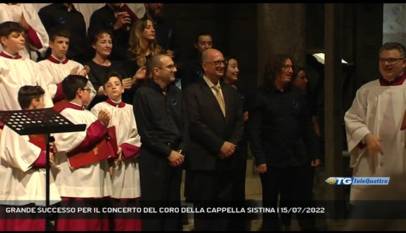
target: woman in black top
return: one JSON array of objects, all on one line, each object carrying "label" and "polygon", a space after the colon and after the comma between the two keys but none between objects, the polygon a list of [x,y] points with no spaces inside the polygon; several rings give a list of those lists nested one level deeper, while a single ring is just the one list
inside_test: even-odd
[{"label": "woman in black top", "polygon": [[[246,173],[247,155],[248,151],[247,142],[248,142],[246,133],[245,132],[241,140],[238,144],[237,149],[235,155],[237,159],[234,160],[233,169],[233,201],[237,206],[237,208],[245,207],[245,183]],[[239,75],[239,67],[237,58],[233,57],[227,57],[225,60],[226,67],[224,73],[223,82],[227,83],[237,90],[241,100],[243,108],[243,113],[244,125],[245,127],[249,116],[248,109],[247,96],[238,85]],[[229,230],[249,230],[249,225],[246,217],[244,214],[240,214],[233,217],[231,225]]]},{"label": "woman in black top", "polygon": [[124,62],[123,66],[127,75],[134,77],[131,88],[128,91],[128,98],[130,104],[137,88],[144,82],[147,77],[146,68],[147,64],[147,60],[154,55],[160,54],[161,50],[160,46],[156,43],[156,35],[152,20],[149,18],[138,19],[140,20],[133,24],[130,31],[129,44],[129,49],[127,53],[127,58]]},{"label": "woman in black top", "polygon": [[[125,70],[123,69],[122,62],[118,61],[112,61],[109,57],[112,51],[112,38],[111,33],[107,30],[99,30],[94,36],[92,43],[92,47],[95,51],[95,54],[92,60],[87,63],[90,68],[89,79],[93,85],[97,93],[95,97],[89,107],[90,108],[96,104],[105,100],[106,98],[103,91],[103,86],[104,80],[108,74],[114,72],[119,74],[123,77],[128,77],[123,79],[123,84],[126,90],[130,89],[133,83],[132,78],[127,76]],[[124,94],[123,99],[124,101]]]}]

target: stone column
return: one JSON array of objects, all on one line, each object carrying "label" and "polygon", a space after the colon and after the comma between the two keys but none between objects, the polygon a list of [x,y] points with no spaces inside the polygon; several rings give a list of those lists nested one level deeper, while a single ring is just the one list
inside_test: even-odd
[{"label": "stone column", "polygon": [[259,82],[262,82],[264,66],[272,54],[284,53],[292,55],[298,64],[303,65],[305,61],[305,40],[306,36],[305,31],[305,4],[283,4],[258,4],[258,66]]},{"label": "stone column", "polygon": [[405,45],[406,43],[406,3],[400,4],[384,4],[383,19],[383,42],[396,41],[401,43]]},{"label": "stone column", "polygon": [[[342,71],[341,59],[342,55],[342,34],[343,24],[342,11],[343,9],[341,4],[325,4],[325,78],[324,88],[325,92],[325,115],[325,161],[326,177],[340,176],[343,174],[342,161],[343,161],[342,154],[342,114],[341,110],[342,96],[342,85],[341,81]],[[344,190],[333,187],[326,190],[325,197],[327,212],[331,217],[336,216],[341,216],[344,211]]]}]

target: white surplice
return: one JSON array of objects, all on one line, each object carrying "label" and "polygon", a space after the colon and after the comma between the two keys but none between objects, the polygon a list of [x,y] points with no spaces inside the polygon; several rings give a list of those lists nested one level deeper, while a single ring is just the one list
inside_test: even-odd
[{"label": "white surplice", "polygon": [[45,107],[52,107],[53,105],[52,100],[49,94],[47,86],[45,80],[50,80],[49,74],[46,70],[42,70],[42,68],[35,62],[27,58],[16,59],[12,59],[0,56],[0,110],[22,110],[18,102],[18,92],[21,87],[27,85],[39,85],[43,88],[45,92],[44,97],[45,103]]},{"label": "white surplice", "polygon": [[[59,133],[55,134],[55,144],[59,152],[57,153],[56,160],[57,167],[61,170],[56,175],[56,183],[61,196],[66,197],[93,198],[99,198],[109,196],[111,195],[111,179],[108,173],[108,165],[107,161],[103,161],[85,167],[74,169],[70,168],[66,153],[71,151],[81,144],[86,136],[86,131],[79,132]],[[71,108],[65,108],[60,114],[68,119],[75,124],[86,124],[86,129],[98,119],[88,110],[79,110]]]},{"label": "white surplice", "polygon": [[[44,70],[48,71],[50,79],[49,80],[45,80],[48,90],[52,98],[54,98],[57,90],[57,85],[63,81],[73,70],[79,71],[83,69],[83,65],[73,60],[69,60],[68,59],[66,63],[56,63],[47,59],[39,62],[38,63],[41,67]],[[90,81],[86,84],[91,90],[91,100],[93,99],[96,94],[96,92],[91,82]],[[88,78],[88,76],[85,77]]]},{"label": "white surplice", "polygon": [[[108,127],[115,126],[118,147],[123,143],[127,143],[139,147],[141,146],[140,137],[138,133],[135,118],[133,112],[133,105],[127,104],[123,107],[114,106],[106,102],[101,102],[94,106],[91,111],[97,116],[101,109],[109,113],[112,118]],[[112,198],[136,198],[140,197],[140,188],[139,165],[135,158],[131,158],[124,161],[117,166],[114,166],[114,172],[112,176],[113,193]]]},{"label": "white surplice", "polygon": [[[6,205],[26,205],[34,202],[37,205],[45,205],[46,189],[46,183],[45,168],[33,168],[32,165],[38,158],[42,149],[29,142],[29,136],[21,136],[7,126],[5,126],[2,132],[0,140],[0,155],[1,159],[0,168],[0,203]],[[61,200],[52,175],[50,177],[50,204],[55,204]]]},{"label": "white surplice", "polygon": [[[353,176],[362,177],[370,176],[379,177],[390,177],[390,184],[385,186],[351,185],[350,201],[363,200],[406,200],[406,163],[405,136],[406,130],[400,130],[406,109],[406,82],[400,85],[390,86],[381,86],[378,79],[364,85],[357,91],[356,96],[352,105],[345,115],[346,133],[347,137],[348,149],[351,155],[350,161],[350,165],[353,169]],[[378,155],[376,160],[368,152],[366,146],[362,147],[363,139],[368,133],[372,133],[380,138],[383,153]]]},{"label": "white surplice", "polygon": [[[45,28],[42,23],[37,10],[33,4],[27,3],[12,4],[0,3],[0,22],[10,21],[19,23],[21,19],[22,15],[23,15],[26,21],[35,31],[42,45],[42,48],[38,50],[43,55],[49,46],[49,39],[48,34]],[[36,54],[30,54],[29,50],[25,49],[21,55],[24,57],[30,58],[30,56],[36,56]]]}]

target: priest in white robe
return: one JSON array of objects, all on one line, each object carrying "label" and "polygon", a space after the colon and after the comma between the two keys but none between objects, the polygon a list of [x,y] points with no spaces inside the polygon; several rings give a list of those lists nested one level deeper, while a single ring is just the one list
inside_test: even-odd
[{"label": "priest in white robe", "polygon": [[[396,215],[404,210],[397,209],[406,201],[406,150],[405,146],[406,134],[405,126],[406,100],[406,75],[405,71],[406,63],[405,57],[406,53],[404,46],[398,43],[384,43],[379,52],[379,68],[381,77],[364,85],[357,91],[356,96],[352,105],[345,115],[346,132],[348,147],[350,154],[350,165],[353,170],[353,177],[390,177],[389,185],[351,185],[350,201],[354,206],[351,219],[350,230],[359,229],[399,229],[399,225],[405,230],[406,225],[392,224]],[[373,219],[370,214],[380,214],[381,220]]]}]

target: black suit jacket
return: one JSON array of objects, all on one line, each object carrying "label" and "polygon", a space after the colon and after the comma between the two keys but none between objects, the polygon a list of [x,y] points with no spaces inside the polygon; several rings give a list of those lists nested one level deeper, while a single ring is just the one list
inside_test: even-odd
[{"label": "black suit jacket", "polygon": [[191,85],[185,90],[184,97],[188,121],[188,125],[190,140],[186,149],[187,154],[186,161],[186,168],[189,170],[203,170],[207,171],[220,170],[226,170],[231,169],[234,159],[234,155],[225,159],[220,159],[219,155],[220,149],[224,142],[228,141],[237,145],[241,138],[243,133],[243,125],[242,104],[239,96],[236,90],[229,85],[221,83],[225,103],[226,117],[224,117],[217,101],[209,87],[203,79],[202,79]]}]

